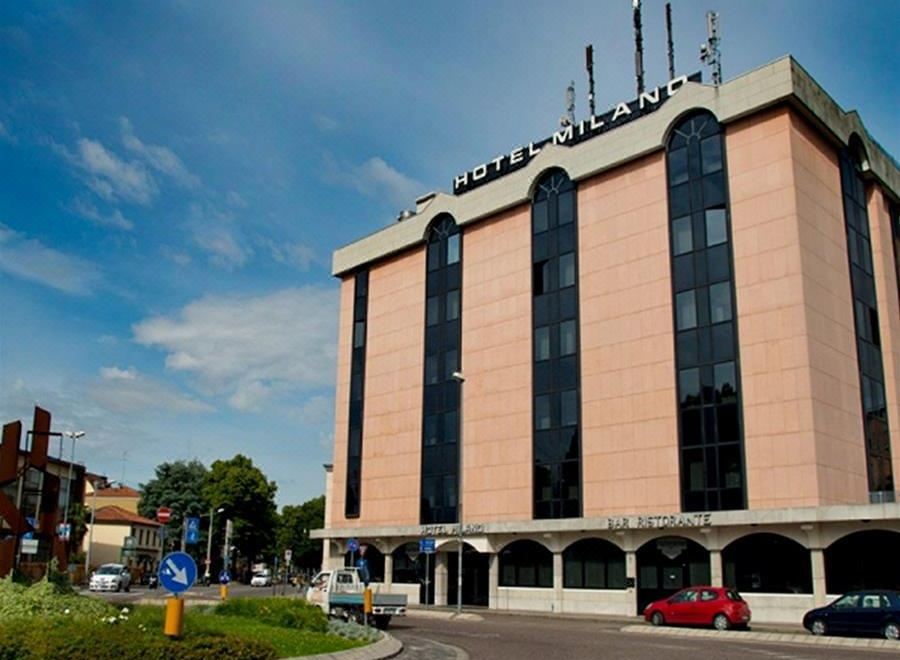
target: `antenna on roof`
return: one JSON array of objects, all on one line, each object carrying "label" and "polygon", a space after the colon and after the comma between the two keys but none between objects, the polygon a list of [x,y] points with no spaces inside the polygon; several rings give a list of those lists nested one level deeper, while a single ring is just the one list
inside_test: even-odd
[{"label": "antenna on roof", "polygon": [[586,64],[589,80],[589,86],[588,97],[590,116],[595,116],[595,99],[594,88],[595,90],[593,71],[593,47],[591,43],[585,47]]},{"label": "antenna on roof", "polygon": [[708,38],[707,43],[700,46],[700,60],[712,68],[712,80],[714,85],[718,85],[722,83],[721,55],[719,49],[720,40],[719,36],[718,13],[713,11],[708,11],[706,15],[707,20]]},{"label": "antenna on roof", "polygon": [[633,10],[635,49],[635,71],[637,86],[637,95],[640,96],[644,91],[643,45],[641,15],[641,0],[632,0]]},{"label": "antenna on roof", "polygon": [[566,113],[560,117],[560,125],[564,127],[576,124],[575,123],[575,85],[574,81],[570,81],[570,83],[566,90]]},{"label": "antenna on roof", "polygon": [[674,49],[672,25],[671,3],[667,2],[665,5],[665,16],[667,39],[668,76],[668,80],[674,80],[675,76],[675,68]]}]

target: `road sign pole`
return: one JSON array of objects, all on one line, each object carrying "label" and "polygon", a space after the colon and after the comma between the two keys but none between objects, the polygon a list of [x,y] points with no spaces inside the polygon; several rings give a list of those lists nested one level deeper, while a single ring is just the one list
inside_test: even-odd
[{"label": "road sign pole", "polygon": [[426,567],[425,584],[426,588],[425,597],[426,602],[425,604],[427,609],[429,607],[430,593],[430,553],[426,553]]}]

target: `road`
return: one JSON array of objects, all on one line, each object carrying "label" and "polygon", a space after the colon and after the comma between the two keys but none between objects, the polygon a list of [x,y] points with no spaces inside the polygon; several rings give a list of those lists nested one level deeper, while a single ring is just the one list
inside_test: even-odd
[{"label": "road", "polygon": [[390,632],[404,642],[405,648],[399,659],[404,660],[570,660],[622,659],[627,660],[872,660],[879,658],[897,658],[897,650],[878,651],[873,649],[829,648],[796,644],[778,644],[662,636],[658,635],[628,634],[621,632],[622,622],[481,612],[482,621],[460,621],[414,615],[392,621]]},{"label": "road", "polygon": [[[148,598],[163,600],[168,596],[169,592],[161,588],[151,590],[145,586],[133,585],[129,592],[95,592],[89,595],[101,597],[114,604],[124,604],[133,603]],[[247,585],[233,582],[229,587],[229,597],[260,597],[273,595],[273,587],[251,587]],[[195,585],[185,593],[186,599],[219,599],[219,585],[215,584],[208,587],[200,585]],[[286,586],[285,595],[293,595],[297,593],[296,587]],[[277,585],[277,595],[282,595],[282,586]],[[80,593],[87,595],[89,591],[82,589]]]}]

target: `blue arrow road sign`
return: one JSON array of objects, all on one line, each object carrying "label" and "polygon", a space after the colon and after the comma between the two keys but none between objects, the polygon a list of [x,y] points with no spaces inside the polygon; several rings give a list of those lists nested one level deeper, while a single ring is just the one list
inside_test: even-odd
[{"label": "blue arrow road sign", "polygon": [[175,594],[183,592],[192,586],[197,577],[197,568],[195,562],[186,552],[174,552],[164,556],[159,569],[159,577],[161,585],[166,589]]},{"label": "blue arrow road sign", "polygon": [[[27,524],[33,528],[37,528],[37,520],[33,517],[26,517]],[[30,540],[34,538],[34,534],[33,531],[29,531],[24,533],[22,537],[23,539]]]},{"label": "blue arrow road sign", "polygon": [[349,538],[346,545],[348,552],[356,553],[359,549],[359,544],[358,539],[354,538]]},{"label": "blue arrow road sign", "polygon": [[428,554],[433,554],[435,551],[435,538],[420,538],[419,548],[420,552]]},{"label": "blue arrow road sign", "polygon": [[190,517],[186,519],[186,544],[195,544],[199,542],[200,525],[200,521],[199,517]]}]

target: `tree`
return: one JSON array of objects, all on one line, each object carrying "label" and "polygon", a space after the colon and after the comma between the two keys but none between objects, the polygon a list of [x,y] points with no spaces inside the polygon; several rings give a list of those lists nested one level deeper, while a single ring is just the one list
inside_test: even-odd
[{"label": "tree", "polygon": [[[233,526],[232,544],[240,555],[252,562],[270,549],[275,538],[277,519],[275,496],[277,485],[272,481],[268,481],[260,469],[254,466],[251,459],[239,454],[229,460],[214,461],[204,481],[203,494],[206,502],[213,508],[224,507],[221,520],[231,519]],[[216,539],[222,539],[225,525],[216,525]]]},{"label": "tree", "polygon": [[[155,478],[144,484],[139,484],[141,495],[138,506],[138,513],[146,518],[155,519],[157,509],[161,506],[169,507],[172,511],[170,522],[165,527],[166,540],[163,549],[180,547],[180,541],[185,517],[196,517],[209,512],[203,494],[203,486],[208,473],[207,468],[197,460],[162,463],[156,467]],[[202,540],[196,546],[188,546],[195,558],[205,554],[205,544]]]},{"label": "tree", "polygon": [[309,530],[324,528],[325,496],[320,496],[305,502],[299,506],[293,505],[284,506],[280,515],[276,540],[276,553],[282,558],[286,549],[292,549],[292,564],[304,570],[314,570],[320,566],[322,558],[322,541],[309,538]]}]

